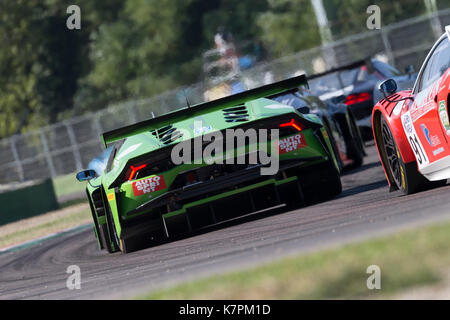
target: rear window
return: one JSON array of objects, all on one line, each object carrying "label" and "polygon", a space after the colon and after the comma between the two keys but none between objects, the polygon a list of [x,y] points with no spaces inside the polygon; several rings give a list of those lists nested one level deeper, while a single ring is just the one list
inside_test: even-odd
[{"label": "rear window", "polygon": [[305,107],[308,107],[308,105],[303,99],[301,95],[296,91],[294,92],[284,93],[270,97],[270,99],[274,100],[283,104],[291,106],[298,110]]}]

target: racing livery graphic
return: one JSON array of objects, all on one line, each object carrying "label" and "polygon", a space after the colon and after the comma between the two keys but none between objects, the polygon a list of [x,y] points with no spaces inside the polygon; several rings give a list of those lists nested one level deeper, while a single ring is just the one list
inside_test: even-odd
[{"label": "racing livery graphic", "polygon": [[408,194],[422,190],[427,187],[444,185],[450,177],[450,126],[448,113],[450,78],[450,31],[447,26],[447,33],[441,36],[429,53],[421,68],[415,84],[413,90],[396,92],[396,82],[391,79],[387,80],[380,85],[380,89],[386,97],[375,106],[372,116],[373,132],[380,158],[384,168],[391,190],[399,189]]},{"label": "racing livery graphic", "polygon": [[[290,208],[314,201],[326,200],[340,193],[342,189],[340,177],[345,161],[352,161],[356,165],[361,165],[364,154],[361,137],[351,113],[346,109],[337,109],[331,112],[310,107],[308,103],[312,97],[305,97],[298,91],[307,85],[306,76],[303,75],[216,100],[193,106],[102,134],[105,147],[112,147],[105,170],[100,173],[90,170],[81,171],[76,177],[81,181],[88,181],[87,194],[94,222],[94,229],[100,248],[111,252],[120,251],[124,253],[136,250],[154,240],[164,240],[176,234],[184,233],[223,221],[276,206],[285,205]],[[241,132],[266,130],[271,133],[270,138],[256,144],[245,140],[243,159],[249,159],[255,154],[248,150],[276,150],[269,156],[278,162],[278,170],[273,174],[262,174],[265,163],[243,163],[238,161],[209,163],[205,158],[198,160],[195,147],[198,143],[204,152],[211,147],[205,138],[214,135],[218,137],[233,129]],[[173,155],[179,153],[195,162],[178,162]],[[231,159],[238,159],[239,146],[231,150]],[[278,101],[290,95],[296,95],[291,100],[292,105]],[[210,143],[223,146],[224,138]],[[230,150],[223,148],[221,154],[228,156]],[[213,159],[220,158],[220,152],[216,152]]]},{"label": "racing livery graphic", "polygon": [[300,133],[293,136],[282,139],[280,139],[279,146],[279,154],[283,154],[297,150],[301,148],[306,147],[306,143],[304,137],[301,133]]}]

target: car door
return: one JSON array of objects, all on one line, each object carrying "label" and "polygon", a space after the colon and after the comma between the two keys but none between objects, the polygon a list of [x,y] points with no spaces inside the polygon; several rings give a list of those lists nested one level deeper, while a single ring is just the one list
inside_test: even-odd
[{"label": "car door", "polygon": [[417,159],[419,170],[422,170],[430,164],[447,156],[450,154],[447,134],[442,130],[442,126],[439,114],[439,109],[437,96],[442,77],[446,74],[449,66],[450,58],[450,44],[447,37],[443,37],[433,48],[420,71],[414,90],[414,101],[410,106],[406,113],[402,117],[402,121],[406,134]]}]

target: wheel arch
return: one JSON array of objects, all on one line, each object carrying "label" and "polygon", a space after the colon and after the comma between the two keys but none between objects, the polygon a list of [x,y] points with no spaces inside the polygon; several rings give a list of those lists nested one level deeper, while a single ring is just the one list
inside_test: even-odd
[{"label": "wheel arch", "polygon": [[385,118],[388,125],[399,150],[402,161],[406,164],[414,162],[417,167],[417,164],[415,156],[407,139],[406,134],[404,133],[400,114],[396,115],[390,115],[385,111],[389,105],[384,108],[379,103],[374,107],[372,118],[372,127],[375,141],[380,159],[387,179],[390,187],[390,191],[398,190],[398,187],[393,179],[392,174],[388,165],[386,155],[384,151],[381,132],[381,117]]},{"label": "wheel arch", "polygon": [[385,173],[386,178],[388,182],[390,192],[397,190],[399,189],[395,182],[392,175],[390,168],[387,164],[387,157],[383,147],[382,149],[381,125],[382,112],[378,110],[374,110],[372,118],[372,126],[374,138],[381,164]]}]

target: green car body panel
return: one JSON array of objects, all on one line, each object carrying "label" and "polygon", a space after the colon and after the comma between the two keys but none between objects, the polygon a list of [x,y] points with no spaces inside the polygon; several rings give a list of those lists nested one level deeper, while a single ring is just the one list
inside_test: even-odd
[{"label": "green car body panel", "polygon": [[[131,164],[138,159],[152,159],[152,153],[170,154],[170,150],[177,144],[227,129],[251,128],[267,122],[279,123],[295,119],[307,125],[301,132],[305,146],[292,151],[277,155],[279,162],[288,161],[297,161],[299,168],[313,167],[322,163],[329,163],[337,169],[337,159],[332,149],[331,142],[320,118],[313,114],[302,114],[290,106],[283,105],[266,97],[307,84],[304,75],[273,84],[221,99],[177,111],[103,134],[102,138],[105,146],[115,143],[117,147],[113,151],[106,170],[99,176],[90,180],[86,187],[94,221],[94,230],[100,249],[108,245],[104,242],[113,241],[115,237],[120,241],[127,238],[127,221],[136,221],[155,214],[155,208],[148,206],[149,202],[160,199],[168,194],[177,177],[186,172],[210,165],[206,163],[194,163],[174,165],[148,176],[140,176],[136,179],[128,179]],[[167,219],[184,216],[196,208],[202,208],[216,201],[254,190],[264,190],[260,188],[277,188],[297,183],[298,176],[278,176],[264,176],[256,182],[229,188],[217,193],[198,195],[174,208],[167,204],[167,210],[159,210],[152,221],[161,221],[167,237],[167,228],[164,224]],[[223,111],[237,106],[244,107],[247,112],[245,121],[237,122],[227,121]],[[156,177],[159,179],[160,185],[151,192],[136,195],[136,186],[138,182],[147,181]],[[166,127],[173,128],[184,134],[164,142],[156,131]],[[261,144],[255,146],[247,145],[243,153],[248,152],[253,147],[259,150]],[[270,150],[271,144],[278,142],[268,140],[265,150]],[[227,159],[226,155],[216,154],[216,157]],[[295,131],[291,134],[278,139],[296,135]],[[178,197],[181,193],[175,193]]]}]

